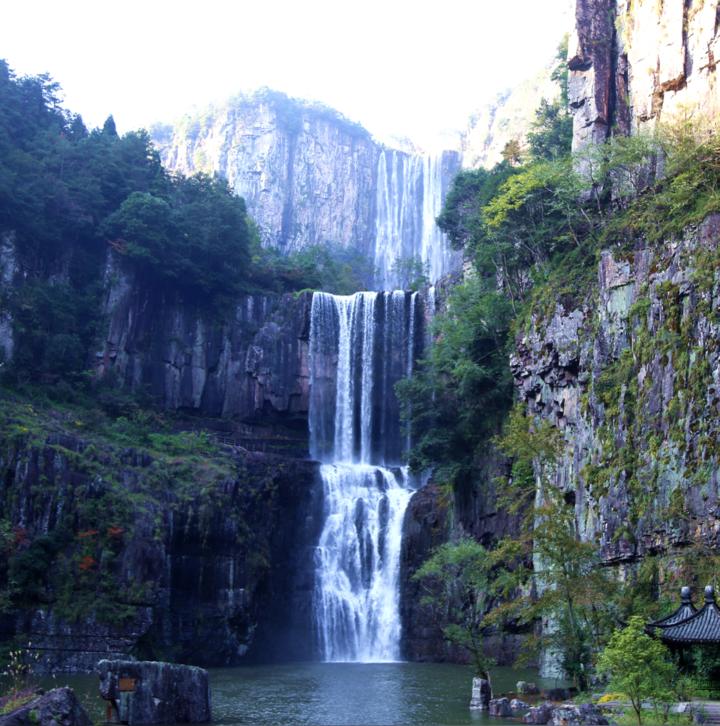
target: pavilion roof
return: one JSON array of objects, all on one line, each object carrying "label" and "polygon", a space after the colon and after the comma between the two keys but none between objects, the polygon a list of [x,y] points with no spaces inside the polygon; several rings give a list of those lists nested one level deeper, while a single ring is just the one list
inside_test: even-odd
[{"label": "pavilion roof", "polygon": [[672,643],[688,644],[699,643],[720,643],[720,609],[715,601],[714,590],[710,585],[705,590],[705,603],[702,609],[685,618],[672,624],[654,625],[660,629],[659,635],[662,640]]},{"label": "pavilion roof", "polygon": [[666,628],[688,619],[694,615],[697,611],[691,600],[690,587],[683,587],[681,590],[681,604],[673,613],[661,619],[649,623],[647,627],[650,629],[657,628]]}]

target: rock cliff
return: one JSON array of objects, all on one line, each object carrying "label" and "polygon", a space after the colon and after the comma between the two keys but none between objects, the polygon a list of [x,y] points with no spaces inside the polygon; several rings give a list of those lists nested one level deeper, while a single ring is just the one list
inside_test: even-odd
[{"label": "rock cliff", "polygon": [[290,251],[316,244],[336,243],[370,252],[373,248],[375,232],[375,187],[378,147],[367,131],[326,107],[294,101],[279,93],[266,90],[250,96],[240,96],[200,117],[188,117],[175,127],[155,127],[153,135],[165,165],[172,170],[188,174],[197,172],[218,173],[227,179],[232,188],[247,201],[249,213],[258,223],[264,244]]},{"label": "rock cliff", "polygon": [[605,139],[613,128],[623,133],[654,126],[658,121],[699,114],[711,118],[717,112],[719,97],[716,69],[719,4],[717,0],[634,0],[630,3],[612,0],[577,0],[574,30],[571,34],[569,52],[570,82],[570,102],[575,112],[574,148]]},{"label": "rock cliff", "polygon": [[712,216],[698,228],[688,230],[682,240],[620,254],[602,253],[596,290],[578,307],[558,305],[545,316],[536,315],[526,333],[519,339],[511,362],[520,397],[532,415],[548,420],[563,432],[563,452],[551,476],[553,483],[567,492],[568,506],[573,506],[582,538],[597,542],[605,562],[625,566],[647,555],[664,555],[714,550],[720,546],[718,516],[718,386],[720,382],[720,359],[717,347],[720,285],[717,274],[720,245],[720,218]]},{"label": "rock cliff", "polygon": [[514,87],[499,94],[493,103],[482,108],[472,115],[462,138],[463,166],[467,168],[485,167],[490,168],[502,161],[502,152],[508,142],[516,140],[523,144],[535,118],[535,112],[543,99],[554,101],[558,94],[558,86],[551,78],[551,67],[549,65],[539,73]]},{"label": "rock cliff", "polygon": [[3,597],[11,597],[0,612],[0,639],[26,643],[39,652],[41,668],[48,671],[91,671],[100,658],[145,657],[205,665],[234,664],[248,658],[264,659],[282,652],[285,660],[312,652],[308,589],[312,587],[312,548],[316,541],[321,492],[316,483],[316,464],[222,447],[205,446],[201,465],[194,470],[191,455],[175,460],[61,433],[46,436],[27,434],[4,438],[0,450],[0,519],[12,525],[12,539],[6,545],[9,558],[0,571]]},{"label": "rock cliff", "polygon": [[164,297],[162,293],[145,285],[122,267],[111,252],[106,267],[104,313],[106,328],[100,350],[96,354],[95,367],[100,377],[112,377],[129,390],[147,395],[165,408],[187,410],[208,416],[232,418],[249,423],[280,423],[306,434],[309,389],[308,352],[310,293],[295,295],[245,295],[221,311],[209,311],[198,303],[185,302],[176,297]]},{"label": "rock cliff", "polygon": [[404,149],[390,149],[374,140],[366,130],[327,107],[302,101],[266,89],[249,96],[239,96],[200,115],[186,117],[174,126],[156,126],[152,135],[166,168],[186,174],[198,172],[217,173],[226,178],[234,191],[245,198],[249,212],[258,225],[263,244],[288,253],[317,245],[340,246],[373,260],[378,272],[375,289],[391,289],[408,284],[392,270],[397,262],[417,258],[427,263],[433,281],[459,267],[460,261],[449,249],[434,225],[450,183],[460,166],[460,154],[454,151],[430,155]]}]

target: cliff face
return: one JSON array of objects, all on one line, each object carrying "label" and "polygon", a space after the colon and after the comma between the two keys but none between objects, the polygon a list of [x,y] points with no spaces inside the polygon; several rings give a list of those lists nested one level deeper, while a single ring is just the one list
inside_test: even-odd
[{"label": "cliff face", "polygon": [[354,251],[372,260],[378,270],[375,289],[392,289],[408,285],[395,270],[397,260],[422,259],[433,281],[458,268],[461,261],[450,250],[434,224],[451,181],[460,166],[460,154],[452,150],[431,156],[413,151],[387,148],[373,139],[367,131],[329,108],[290,98],[267,89],[250,96],[239,96],[221,107],[184,119],[176,125],[155,127],[152,135],[166,168],[186,174],[198,172],[216,173],[226,178],[235,192],[245,198],[249,213],[258,225],[263,244],[288,253],[317,245],[334,245]]},{"label": "cliff face", "polygon": [[536,318],[519,342],[511,363],[518,389],[531,414],[550,421],[562,431],[565,442],[562,455],[551,476],[553,483],[570,494],[582,538],[597,542],[607,563],[628,564],[648,554],[672,555],[691,547],[716,549],[720,546],[718,516],[718,386],[720,382],[720,358],[717,345],[720,283],[716,272],[720,246],[720,218],[713,216],[698,228],[688,231],[682,241],[651,249],[641,249],[620,258],[604,252],[598,271],[598,290],[582,306],[568,310],[560,305],[545,319]]},{"label": "cliff face", "polygon": [[249,423],[280,423],[306,433],[309,389],[308,352],[310,293],[297,295],[246,295],[235,301],[230,309],[215,313],[204,311],[201,305],[165,298],[156,290],[148,288],[122,269],[111,254],[107,263],[104,311],[107,324],[102,348],[96,354],[96,368],[100,377],[113,377],[129,390],[148,395],[166,408],[187,410],[208,416],[230,417]]},{"label": "cliff face", "polygon": [[604,139],[613,127],[623,133],[654,126],[661,119],[681,118],[687,114],[711,117],[717,112],[719,97],[716,68],[718,49],[718,14],[720,5],[717,0],[634,0],[630,3],[611,0],[577,0],[575,26],[570,39],[569,57],[570,77],[570,102],[575,112],[574,133],[574,149]]},{"label": "cliff face", "polygon": [[40,441],[25,437],[4,440],[0,452],[0,518],[12,524],[10,555],[12,608],[0,609],[0,633],[3,640],[14,637],[40,651],[42,668],[48,671],[92,670],[100,657],[123,658],[129,655],[208,665],[234,664],[248,658],[266,658],[281,653],[286,659],[311,652],[308,582],[312,583],[312,548],[319,534],[313,529],[321,503],[315,464],[223,450],[206,454],[206,470],[221,466],[227,474],[204,482],[196,476],[192,486],[163,481],[162,465],[145,452],[101,446],[67,434],[54,434]]},{"label": "cliff face", "polygon": [[217,173],[226,178],[233,189],[246,200],[250,214],[258,223],[264,244],[291,251],[317,244],[335,243],[369,252],[373,249],[375,230],[375,182],[379,148],[365,130],[329,109],[293,101],[281,94],[265,91],[250,97],[238,97],[223,107],[211,110],[201,118],[187,118],[175,128],[163,127],[154,129],[154,140],[167,167],[186,174],[198,172]]}]

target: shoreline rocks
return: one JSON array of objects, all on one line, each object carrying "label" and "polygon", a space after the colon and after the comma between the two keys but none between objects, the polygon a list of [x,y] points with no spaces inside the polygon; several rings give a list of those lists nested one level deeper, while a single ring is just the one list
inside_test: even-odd
[{"label": "shoreline rocks", "polygon": [[207,671],[199,667],[149,661],[140,662],[101,660],[96,667],[100,679],[100,696],[111,704],[117,721],[133,726],[163,723],[205,723],[211,721],[210,691]]},{"label": "shoreline rocks", "polygon": [[73,690],[68,687],[61,687],[37,696],[8,714],[0,717],[0,726],[33,726],[49,724],[53,726],[92,726],[92,721],[78,700]]}]

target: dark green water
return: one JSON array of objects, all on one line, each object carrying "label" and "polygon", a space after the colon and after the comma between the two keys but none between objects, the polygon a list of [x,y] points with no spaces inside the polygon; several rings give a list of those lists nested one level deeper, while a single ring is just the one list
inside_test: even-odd
[{"label": "dark green water", "polygon": [[[489,718],[469,711],[472,670],[464,666],[441,664],[395,663],[387,664],[346,664],[311,663],[210,670],[214,723],[226,725],[250,724],[259,726],[282,725],[333,726],[362,724],[370,726],[399,725],[426,726],[438,724],[509,724],[518,722]],[[103,712],[102,703],[97,695],[97,679],[90,676],[67,676],[57,678],[57,685],[72,685],[98,718]],[[493,673],[495,692],[514,690],[517,680],[532,680],[546,686],[555,685],[552,681],[540,682],[533,671],[498,668]]]}]

